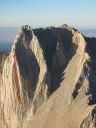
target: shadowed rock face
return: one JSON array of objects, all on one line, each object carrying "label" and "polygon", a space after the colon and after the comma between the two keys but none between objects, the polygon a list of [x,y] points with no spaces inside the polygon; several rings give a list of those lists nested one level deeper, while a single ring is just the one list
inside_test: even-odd
[{"label": "shadowed rock face", "polygon": [[62,76],[63,78],[63,72],[67,65],[70,59],[72,58],[76,51],[77,47],[77,45],[73,42],[72,41],[72,32],[68,30],[66,29],[68,28],[59,27],[61,28],[48,27],[50,28],[44,29],[37,29],[33,31],[37,37],[39,41],[40,45],[43,50],[44,54],[44,58],[46,61],[47,66],[51,76],[51,86],[50,91],[51,93],[57,89],[59,87],[60,83],[63,79]]},{"label": "shadowed rock face", "polygon": [[[95,119],[93,105],[95,106],[96,102],[96,80],[95,76],[96,74],[95,70],[96,66],[95,59],[95,54],[96,50],[95,46],[96,38],[89,38],[85,37],[77,30],[66,25],[57,28],[49,27],[45,29],[42,28],[33,30],[27,25],[21,28],[17,34],[13,44],[12,49],[7,58],[1,60],[6,60],[3,67],[2,65],[2,70],[0,84],[0,94],[1,92],[0,101],[1,104],[0,109],[1,128],[44,128],[42,127],[51,128],[90,128],[95,125],[94,121]],[[1,67],[1,61],[0,62]]]}]

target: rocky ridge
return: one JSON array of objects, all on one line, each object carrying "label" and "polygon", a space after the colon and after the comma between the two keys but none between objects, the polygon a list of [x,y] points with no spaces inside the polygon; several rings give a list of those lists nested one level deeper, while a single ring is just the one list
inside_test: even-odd
[{"label": "rocky ridge", "polygon": [[53,27],[49,27],[45,29],[41,28],[32,30],[28,25],[22,27],[17,34],[13,44],[12,49],[10,53],[6,59],[2,68],[1,79],[0,83],[1,101],[0,99],[1,105],[0,109],[1,111],[1,128],[41,128],[45,127],[56,128],[90,128],[95,127],[95,121],[96,87],[96,82],[95,73],[96,75],[95,68],[96,70],[95,61],[95,47],[94,47],[96,39],[92,38],[85,37],[77,30],[65,24],[65,25],[57,28]]}]

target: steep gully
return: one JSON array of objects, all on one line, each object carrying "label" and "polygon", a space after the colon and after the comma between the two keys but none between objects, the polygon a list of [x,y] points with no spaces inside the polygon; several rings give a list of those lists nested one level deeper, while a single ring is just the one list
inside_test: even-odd
[{"label": "steep gully", "polygon": [[13,67],[13,72],[16,85],[16,90],[17,88],[16,92],[17,90],[18,100],[22,107],[23,110],[25,106],[24,100],[23,102],[22,98],[21,93],[22,95],[19,84],[19,79],[16,65],[16,54],[14,50],[13,52],[13,56],[14,60]]}]

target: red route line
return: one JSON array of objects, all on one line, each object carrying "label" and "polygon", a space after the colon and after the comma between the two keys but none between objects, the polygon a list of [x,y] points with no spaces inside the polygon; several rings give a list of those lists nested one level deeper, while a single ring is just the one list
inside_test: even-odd
[{"label": "red route line", "polygon": [[23,109],[24,109],[25,105],[23,101],[22,101],[20,88],[19,84],[18,80],[19,81],[18,73],[17,73],[16,60],[16,53],[14,52],[13,56],[14,60],[13,69],[15,76],[16,87],[17,91],[18,99],[19,103],[21,104]]}]

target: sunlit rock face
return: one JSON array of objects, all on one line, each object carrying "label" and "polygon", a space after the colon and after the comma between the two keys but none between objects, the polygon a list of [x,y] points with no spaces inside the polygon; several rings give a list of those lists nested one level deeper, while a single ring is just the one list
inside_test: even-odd
[{"label": "sunlit rock face", "polygon": [[96,81],[95,74],[96,76],[95,68],[96,70],[95,61],[95,54],[96,50],[95,47],[95,43],[96,39],[84,37],[79,31],[65,24],[57,28],[53,27],[34,29],[32,30],[30,26],[26,25],[21,27],[15,38],[12,48],[11,52],[0,59],[0,104],[0,112],[1,128],[44,128],[42,127],[51,128],[91,128],[95,126],[95,119],[96,89]]}]

